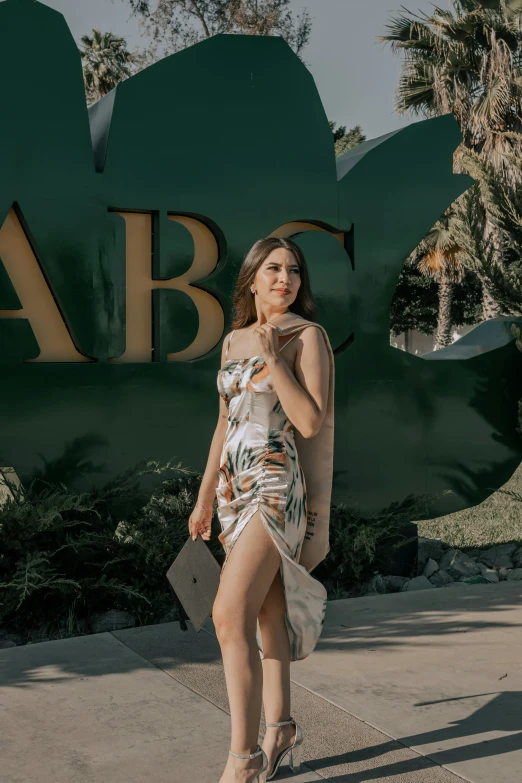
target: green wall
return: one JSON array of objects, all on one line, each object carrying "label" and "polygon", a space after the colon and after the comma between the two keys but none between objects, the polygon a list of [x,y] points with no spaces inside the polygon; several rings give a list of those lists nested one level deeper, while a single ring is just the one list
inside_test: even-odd
[{"label": "green wall", "polygon": [[[40,349],[29,320],[0,314],[0,465],[13,465],[24,483],[46,462],[83,453],[87,475],[77,477],[77,487],[100,482],[146,457],[180,460],[192,470],[203,471],[218,413],[217,375],[222,339],[230,329],[232,288],[242,259],[253,243],[284,224],[302,220],[328,229],[296,234],[308,261],[321,324],[327,329],[336,357],[334,498],[371,511],[415,493],[433,493],[430,511],[435,516],[477,504],[510,478],[522,458],[522,441],[515,431],[517,400],[522,397],[520,358],[508,328],[515,319],[502,318],[479,325],[454,346],[419,358],[389,346],[390,306],[403,262],[448,205],[471,184],[469,177],[452,175],[452,154],[461,140],[452,115],[417,123],[359,146],[336,161],[328,121],[310,73],[282,39],[222,34],[167,58],[126,81],[87,112],[80,57],[62,15],[30,0],[7,0],[0,4],[0,74],[4,121],[0,127],[0,225],[14,208],[77,350],[91,361],[35,363]],[[193,264],[194,243],[190,232],[167,216],[189,216],[209,228],[217,245],[215,266],[189,288],[222,314],[204,323],[187,291],[153,291],[150,358],[137,362],[114,362],[126,349],[126,252],[131,250],[120,211],[151,214],[150,261],[153,278],[166,280],[185,274]],[[22,303],[0,262],[0,310],[20,310]],[[187,350],[199,334],[210,346],[202,356],[168,362],[167,354]],[[344,247],[332,235],[344,231]]]}]

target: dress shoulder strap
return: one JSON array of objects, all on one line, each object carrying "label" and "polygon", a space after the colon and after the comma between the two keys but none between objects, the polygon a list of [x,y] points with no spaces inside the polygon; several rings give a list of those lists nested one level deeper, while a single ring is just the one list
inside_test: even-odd
[{"label": "dress shoulder strap", "polygon": [[228,353],[230,346],[231,341],[234,330],[232,330],[229,336],[228,342],[225,355],[225,359],[229,358],[228,357]]}]

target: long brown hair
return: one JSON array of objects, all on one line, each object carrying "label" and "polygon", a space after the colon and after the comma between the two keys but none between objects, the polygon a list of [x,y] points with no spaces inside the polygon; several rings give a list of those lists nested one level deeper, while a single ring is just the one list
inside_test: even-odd
[{"label": "long brown hair", "polygon": [[285,248],[293,253],[300,270],[301,283],[295,301],[287,309],[308,320],[316,322],[316,306],[312,296],[309,273],[304,256],[300,248],[291,239],[275,237],[267,237],[259,240],[255,243],[245,257],[239,272],[233,297],[233,305],[234,315],[231,326],[233,330],[247,327],[257,320],[257,312],[255,304],[255,296],[250,289],[258,269],[272,251],[278,248]]}]

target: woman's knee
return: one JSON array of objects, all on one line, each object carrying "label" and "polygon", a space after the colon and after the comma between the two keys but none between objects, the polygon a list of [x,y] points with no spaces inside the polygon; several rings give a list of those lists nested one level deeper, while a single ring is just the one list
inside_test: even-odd
[{"label": "woman's knee", "polygon": [[251,636],[255,632],[258,615],[267,594],[274,587],[273,580],[278,573],[281,557],[273,540],[265,528],[260,513],[256,512],[242,531],[234,544],[222,571],[218,593],[214,602],[212,616],[217,635],[222,641],[226,638],[239,638],[245,635]]},{"label": "woman's knee", "polygon": [[222,629],[224,630],[227,624],[227,620],[230,616],[230,612],[226,605],[216,597],[212,610],[212,620],[217,636],[221,635]]},{"label": "woman's knee", "polygon": [[255,617],[242,602],[237,600],[232,603],[224,597],[220,599],[219,594],[215,599],[212,611],[212,618],[217,637],[221,641],[245,637],[254,626],[255,629]]}]

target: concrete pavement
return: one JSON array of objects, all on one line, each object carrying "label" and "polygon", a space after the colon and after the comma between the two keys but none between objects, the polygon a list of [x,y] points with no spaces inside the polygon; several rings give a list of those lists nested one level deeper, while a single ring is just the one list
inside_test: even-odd
[{"label": "concrete pavement", "polygon": [[[495,585],[472,585],[456,584],[440,589],[360,598],[356,600],[329,602],[320,647],[295,668],[293,680],[467,780],[476,783],[513,783],[522,779],[522,582],[502,582]],[[366,749],[367,755],[380,754],[379,745]]]},{"label": "concrete pavement", "polygon": [[[522,663],[522,584],[504,582],[497,585],[460,585],[441,589],[329,602],[322,637],[313,655],[292,665],[292,712],[303,728],[305,739],[302,773],[295,777],[285,769],[276,777],[302,783],[329,781],[405,783],[457,783],[461,778],[473,783],[519,781],[522,758]],[[0,783],[142,783],[217,783],[226,761],[230,730],[227,695],[219,648],[210,619],[201,633],[181,631],[177,622],[0,650],[0,702],[2,729],[0,733]]]}]

